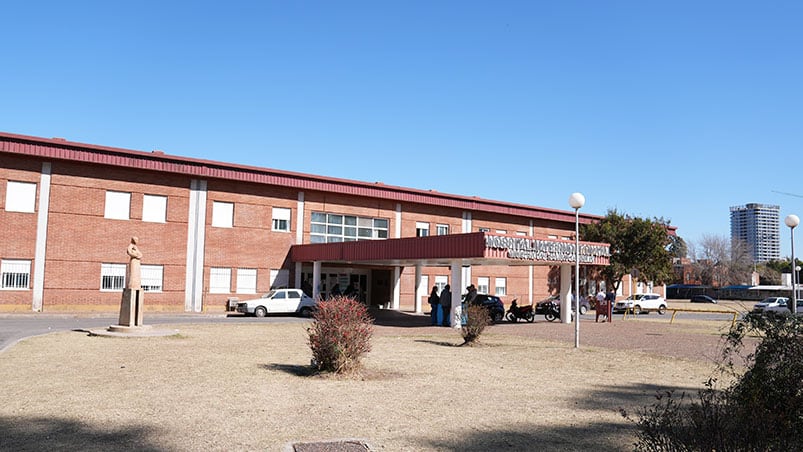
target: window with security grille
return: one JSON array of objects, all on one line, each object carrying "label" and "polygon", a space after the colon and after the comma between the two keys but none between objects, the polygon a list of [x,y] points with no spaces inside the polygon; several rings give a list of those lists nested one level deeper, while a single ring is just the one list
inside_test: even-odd
[{"label": "window with security grille", "polygon": [[31,260],[2,260],[0,263],[0,288],[4,289],[21,290],[25,290],[29,288],[30,278],[30,272]]},{"label": "window with security grille", "polygon": [[141,286],[144,291],[149,292],[161,292],[163,289],[163,266],[159,265],[141,265]]},{"label": "window with security grille", "polygon": [[321,243],[366,240],[388,239],[389,223],[388,219],[364,217],[318,212],[313,212],[311,216],[310,243]]},{"label": "window with security grille", "polygon": [[238,268],[237,271],[236,293],[243,293],[252,294],[256,293],[257,285],[257,269],[242,268]]},{"label": "window with security grille", "polygon": [[124,264],[103,263],[101,266],[101,291],[121,291],[125,288],[126,265]]},{"label": "window with security grille", "polygon": [[210,269],[209,292],[212,293],[230,293],[231,287],[231,268],[219,268],[213,267]]}]

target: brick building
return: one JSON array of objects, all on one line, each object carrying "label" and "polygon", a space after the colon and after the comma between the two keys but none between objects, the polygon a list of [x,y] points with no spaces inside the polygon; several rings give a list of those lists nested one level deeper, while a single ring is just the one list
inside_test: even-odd
[{"label": "brick building", "polygon": [[[143,152],[0,132],[0,227],[4,232],[0,247],[0,311],[117,310],[125,278],[126,244],[135,235],[143,252],[142,275],[146,310],[201,312],[223,310],[231,297],[248,298],[274,287],[315,285],[314,292],[325,297],[334,284],[356,284],[360,298],[369,305],[417,311],[433,285],[452,283],[453,290],[473,283],[480,291],[527,303],[568,289],[572,271],[563,246],[574,243],[574,212],[556,210],[422,190],[172,156],[159,151]],[[333,243],[341,243],[344,250],[356,249],[363,240],[376,241],[384,247],[358,260],[327,257]],[[605,265],[608,259],[596,244],[582,243],[581,250],[596,249],[584,262],[588,265]],[[488,245],[472,255],[454,254],[468,241],[509,247],[501,251]],[[581,224],[600,217],[580,214]],[[583,282],[585,289],[593,291],[594,281]]]}]

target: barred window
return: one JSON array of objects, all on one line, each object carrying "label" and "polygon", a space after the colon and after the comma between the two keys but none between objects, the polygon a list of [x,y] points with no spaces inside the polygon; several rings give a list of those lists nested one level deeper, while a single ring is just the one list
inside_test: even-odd
[{"label": "barred window", "polygon": [[212,267],[210,271],[209,293],[230,293],[231,287],[231,268],[218,268]]},{"label": "barred window", "polygon": [[30,273],[31,260],[2,260],[0,263],[0,288],[5,289],[29,289]]},{"label": "barred window", "polygon": [[319,212],[313,212],[311,217],[310,238],[310,243],[319,243],[384,239],[388,238],[388,227],[389,223],[387,219],[363,217]]},{"label": "barred window", "polygon": [[126,264],[121,264],[103,263],[101,266],[101,291],[122,291],[125,286]]},{"label": "barred window", "polygon": [[236,289],[237,293],[245,293],[252,294],[256,293],[257,283],[257,269],[239,268],[237,270],[237,287]]},{"label": "barred window", "polygon": [[141,286],[144,291],[149,292],[162,292],[163,288],[163,265],[141,265]]}]

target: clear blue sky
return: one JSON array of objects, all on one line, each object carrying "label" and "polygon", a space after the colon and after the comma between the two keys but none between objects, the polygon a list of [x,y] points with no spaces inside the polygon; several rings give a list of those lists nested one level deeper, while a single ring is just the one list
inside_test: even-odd
[{"label": "clear blue sky", "polygon": [[[585,212],[602,215],[612,208],[635,216],[668,218],[685,240],[696,243],[705,234],[729,236],[729,206],[755,202],[781,205],[781,222],[788,213],[803,214],[803,1],[408,1],[46,2],[34,1],[5,3],[0,38],[0,127],[3,131],[147,151],[159,148],[171,154],[403,186],[568,210],[568,196],[578,190],[586,196]],[[782,222],[782,255],[789,256],[789,230]],[[797,256],[803,255],[803,232],[798,239]]]}]

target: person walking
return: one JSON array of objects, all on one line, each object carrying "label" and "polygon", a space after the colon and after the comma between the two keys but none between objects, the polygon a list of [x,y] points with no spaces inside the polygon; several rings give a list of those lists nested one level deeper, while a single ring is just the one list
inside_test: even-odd
[{"label": "person walking", "polygon": [[439,300],[440,304],[443,314],[443,326],[451,326],[450,317],[451,310],[452,304],[452,297],[449,284],[447,284],[441,292]]},{"label": "person walking", "polygon": [[437,289],[437,286],[433,286],[431,292],[429,296],[428,302],[431,307],[431,325],[436,326],[438,323],[437,319],[438,317],[438,311],[440,308],[440,301]]}]

